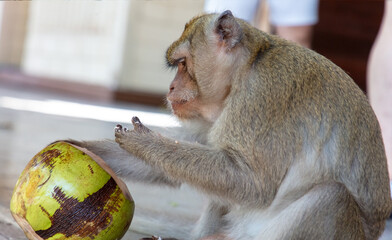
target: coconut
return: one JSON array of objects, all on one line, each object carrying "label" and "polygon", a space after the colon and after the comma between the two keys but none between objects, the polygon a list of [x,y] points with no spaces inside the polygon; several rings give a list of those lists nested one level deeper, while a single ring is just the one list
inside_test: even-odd
[{"label": "coconut", "polygon": [[109,240],[120,239],[126,232],[132,220],[134,209],[134,202],[125,184],[121,181],[101,158],[87,150],[65,142],[57,142],[48,146],[34,156],[23,171],[17,182],[11,199],[10,208],[12,215],[29,239],[90,239],[100,239]]}]

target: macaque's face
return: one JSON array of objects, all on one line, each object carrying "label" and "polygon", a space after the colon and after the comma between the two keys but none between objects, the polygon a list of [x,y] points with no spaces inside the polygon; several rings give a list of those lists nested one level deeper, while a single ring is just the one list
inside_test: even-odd
[{"label": "macaque's face", "polygon": [[170,85],[168,94],[167,95],[167,101],[169,106],[174,114],[180,119],[190,119],[195,118],[199,115],[197,106],[199,105],[198,100],[200,98],[197,84],[196,80],[192,77],[188,67],[189,59],[181,56],[175,60],[174,65],[177,69],[176,75],[174,79]]},{"label": "macaque's face", "polygon": [[187,23],[181,37],[170,46],[166,53],[166,61],[169,68],[173,68],[177,70],[176,76],[170,85],[167,97],[168,105],[176,116],[181,120],[198,119],[202,119],[210,122],[214,122],[221,112],[224,99],[226,98],[230,91],[232,77],[237,65],[233,64],[238,57],[233,55],[234,51],[227,51],[227,44],[222,43],[222,37],[214,24],[217,17],[216,15],[203,15],[193,19]]},{"label": "macaque's face", "polygon": [[176,76],[170,85],[167,97],[168,106],[169,106],[174,114],[181,120],[193,119],[201,117],[200,108],[202,95],[199,88],[199,82],[196,76],[194,66],[195,57],[193,51],[193,46],[191,46],[192,40],[199,37],[195,37],[195,33],[202,32],[200,24],[194,24],[202,17],[196,17],[186,24],[183,32],[181,36],[178,40],[171,44],[166,53],[166,58],[167,66],[177,70]]}]

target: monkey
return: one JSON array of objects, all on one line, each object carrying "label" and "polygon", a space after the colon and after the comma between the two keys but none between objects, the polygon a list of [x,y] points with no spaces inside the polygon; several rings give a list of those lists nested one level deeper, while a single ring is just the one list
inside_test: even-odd
[{"label": "monkey", "polygon": [[154,129],[143,125],[139,118],[132,117],[133,130],[117,124],[114,131],[115,140],[93,141],[70,141],[99,155],[121,176],[133,180],[176,187],[187,184],[209,196],[209,203],[193,230],[185,239],[255,240],[269,239],[378,239],[392,210],[386,158],[379,124],[365,95],[347,73],[327,59],[314,51],[256,29],[227,10],[220,14],[202,14],[191,19],[186,25],[180,38],[171,44],[166,52],[166,64],[177,71],[166,96],[168,105],[172,112],[182,123],[182,127],[169,129]]}]

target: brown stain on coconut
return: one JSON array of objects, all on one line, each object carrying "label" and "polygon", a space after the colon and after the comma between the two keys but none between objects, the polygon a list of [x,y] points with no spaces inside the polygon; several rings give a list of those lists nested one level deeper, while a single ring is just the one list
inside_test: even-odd
[{"label": "brown stain on coconut", "polygon": [[88,237],[92,239],[102,230],[108,227],[112,220],[112,213],[118,211],[121,192],[114,179],[110,178],[106,184],[98,191],[84,199],[84,201],[80,202],[75,198],[66,196],[66,194],[57,186],[52,194],[53,198],[60,204],[60,208],[56,210],[53,216],[48,215],[52,223],[51,227],[45,230],[35,231],[42,239],[47,239],[58,233],[64,234],[67,238],[73,235],[77,235],[81,237]]}]

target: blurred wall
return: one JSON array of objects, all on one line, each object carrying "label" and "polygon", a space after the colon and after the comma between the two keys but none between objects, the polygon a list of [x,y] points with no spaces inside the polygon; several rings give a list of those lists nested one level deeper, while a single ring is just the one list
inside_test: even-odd
[{"label": "blurred wall", "polygon": [[120,77],[119,86],[121,90],[128,89],[140,92],[147,91],[151,93],[166,93],[168,86],[175,74],[167,70],[165,66],[165,62],[164,58],[167,47],[175,40],[179,37],[183,30],[186,22],[196,15],[201,13],[203,9],[203,0],[175,0],[143,1],[137,0],[131,2],[129,14],[126,43],[124,50],[123,67]]},{"label": "blurred wall", "polygon": [[202,12],[203,0],[121,0],[113,1],[105,0],[101,1],[89,0],[83,1],[72,0],[68,1],[36,1],[4,2],[3,7],[2,26],[0,30],[0,66],[11,65],[19,67],[24,74],[34,77],[34,81],[40,78],[56,81],[60,84],[75,82],[100,86],[123,93],[136,92],[156,94],[160,96],[167,92],[167,87],[174,74],[165,68],[164,54],[170,43],[180,36],[186,22],[193,16]]},{"label": "blurred wall", "polygon": [[[25,86],[29,84],[32,86],[38,82],[43,86],[72,92],[79,89],[81,94],[92,93],[96,96],[106,95],[108,99],[112,99],[160,105],[168,85],[175,74],[164,67],[164,56],[166,49],[181,33],[186,22],[192,17],[202,12],[204,0],[83,0],[56,0],[54,1],[0,1],[0,82],[20,82]],[[348,1],[334,0],[320,0],[320,21],[315,27],[313,48],[340,66],[351,75],[358,84],[365,90],[365,83],[367,57],[377,32],[381,19],[384,0],[352,0]],[[8,66],[15,66],[18,71],[9,73],[3,70]]]},{"label": "blurred wall", "polygon": [[24,55],[21,65],[24,72],[31,75],[49,77],[53,79],[76,81],[109,87],[116,86],[116,74],[121,71],[121,64],[127,19],[128,1],[32,1],[30,5],[27,32],[24,51]]},{"label": "blurred wall", "polygon": [[0,4],[0,64],[5,65],[19,65],[22,60],[23,56],[24,47],[26,31],[26,25],[28,17],[29,2],[25,2],[15,1],[17,2],[2,1]]}]

